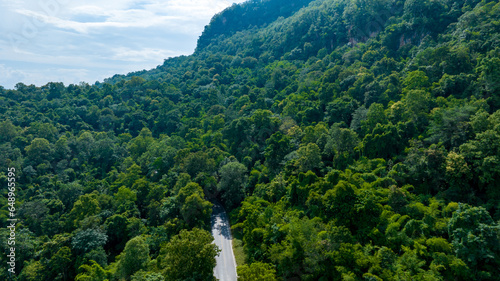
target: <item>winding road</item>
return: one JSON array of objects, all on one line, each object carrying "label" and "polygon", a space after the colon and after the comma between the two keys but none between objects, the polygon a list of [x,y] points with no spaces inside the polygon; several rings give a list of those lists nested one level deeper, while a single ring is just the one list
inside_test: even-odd
[{"label": "winding road", "polygon": [[214,242],[221,250],[220,254],[216,258],[216,266],[214,269],[214,276],[220,281],[237,281],[236,264],[232,246],[232,239],[228,217],[223,207],[219,203],[214,203],[211,221],[212,227],[212,234],[214,238]]}]

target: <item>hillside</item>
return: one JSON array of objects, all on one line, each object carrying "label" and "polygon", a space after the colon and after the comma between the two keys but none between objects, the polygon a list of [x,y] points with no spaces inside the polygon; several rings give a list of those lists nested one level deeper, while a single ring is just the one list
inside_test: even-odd
[{"label": "hillside", "polygon": [[[299,1],[263,0],[234,5],[214,17],[200,37],[195,54],[167,59],[155,69],[111,77],[102,83],[71,85],[53,82],[41,87],[19,83],[13,91],[0,88],[0,183],[5,187],[15,176],[17,276],[8,276],[6,270],[0,272],[0,280],[211,280],[216,253],[209,230],[213,202],[220,201],[229,212],[238,255],[240,280],[497,280],[500,270],[500,7],[499,1],[449,0],[333,0]],[[8,208],[1,207],[1,248],[8,254]],[[0,206],[8,206],[9,190],[4,188]],[[7,255],[1,255],[0,262],[7,264]],[[15,167],[15,175],[7,173]]]}]

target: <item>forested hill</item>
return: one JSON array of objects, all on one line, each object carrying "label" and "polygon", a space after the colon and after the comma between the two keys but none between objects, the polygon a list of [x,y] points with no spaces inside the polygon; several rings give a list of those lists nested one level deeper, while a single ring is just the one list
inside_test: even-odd
[{"label": "forested hill", "polygon": [[[200,38],[194,55],[166,59],[158,68],[112,77],[102,83],[70,85],[53,82],[41,87],[19,83],[13,91],[0,87],[0,184],[7,188],[10,166],[16,169],[16,276],[8,276],[6,269],[0,272],[0,280],[212,280],[216,253],[209,230],[212,202],[219,201],[227,208],[231,220],[240,280],[497,280],[500,275],[500,9],[499,1],[395,0],[357,0],[289,1],[268,0],[234,5],[214,17]],[[0,248],[8,254],[8,189],[3,187],[0,199]],[[7,254],[1,254],[0,262],[7,265]]]},{"label": "forested hill", "polygon": [[239,31],[244,31],[253,27],[263,27],[273,22],[280,17],[288,17],[305,6],[313,0],[253,0],[238,4],[233,4],[233,6],[214,16],[209,24],[205,28],[197,43],[197,51],[201,51],[211,44],[218,45],[223,38],[227,38]]}]

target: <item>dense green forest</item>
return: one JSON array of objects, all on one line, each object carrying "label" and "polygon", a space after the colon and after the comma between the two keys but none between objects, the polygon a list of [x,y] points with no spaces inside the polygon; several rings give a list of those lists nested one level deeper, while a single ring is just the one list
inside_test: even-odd
[{"label": "dense green forest", "polygon": [[500,2],[483,0],[293,0],[255,0],[232,6],[215,16],[200,37],[195,54],[168,59],[155,69],[111,77],[102,83],[70,85],[52,82],[40,87],[18,83],[14,89],[0,88],[0,183],[2,187],[0,244],[2,269],[7,261],[8,167],[16,169],[17,260],[15,277],[0,271],[0,280],[149,280],[211,280],[217,251],[209,230],[213,202],[220,201],[229,212],[234,237],[242,249],[237,273],[242,280],[498,280],[500,274]]}]

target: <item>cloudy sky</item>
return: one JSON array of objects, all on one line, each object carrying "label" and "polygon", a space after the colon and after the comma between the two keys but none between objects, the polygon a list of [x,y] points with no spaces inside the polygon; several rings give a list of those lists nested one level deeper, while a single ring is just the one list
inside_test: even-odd
[{"label": "cloudy sky", "polygon": [[190,55],[194,50],[197,39],[214,14],[235,3],[245,2],[240,0],[78,0],[0,0],[0,85],[9,89],[19,82],[40,86],[52,81],[60,81],[67,85],[72,83],[76,84],[83,81],[91,84],[117,74],[125,74],[129,72],[153,68],[162,63],[164,59],[181,55]]}]

